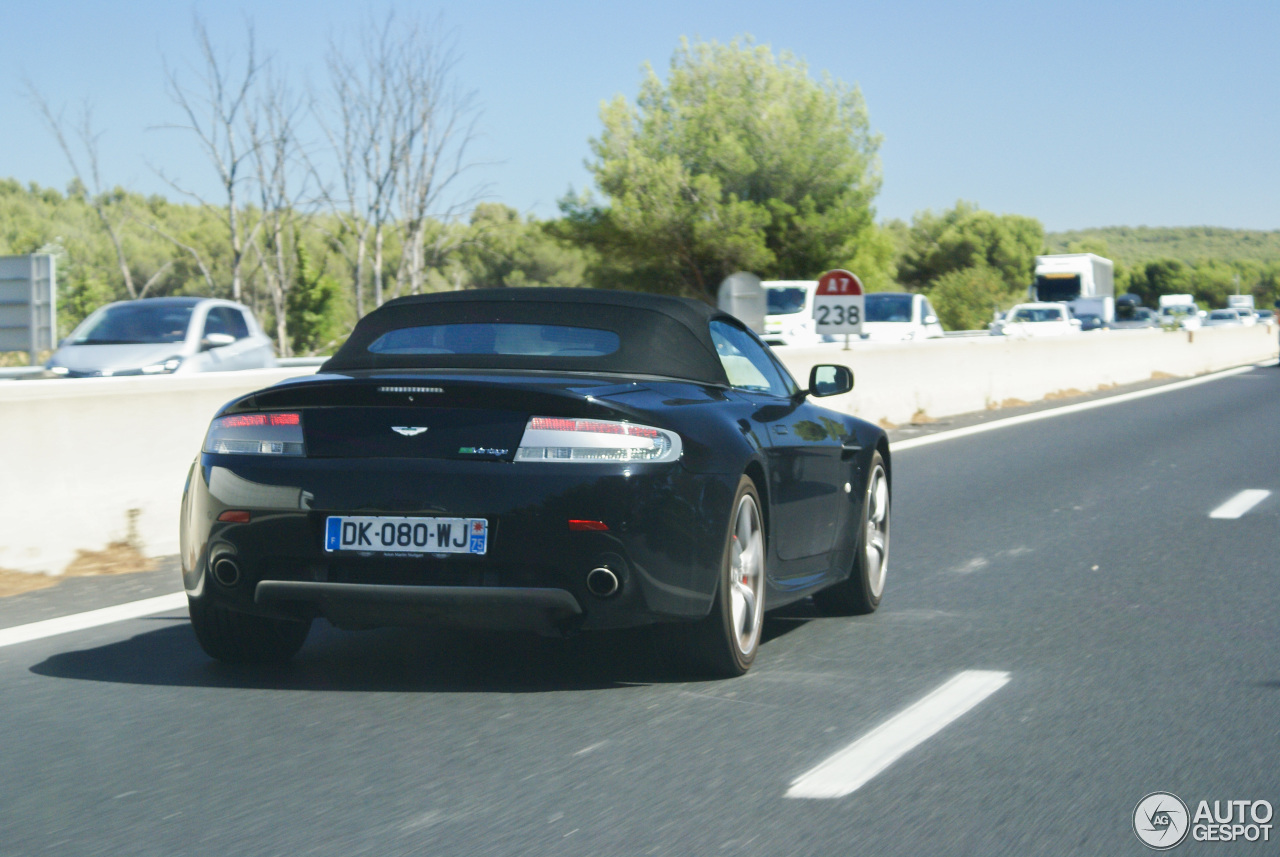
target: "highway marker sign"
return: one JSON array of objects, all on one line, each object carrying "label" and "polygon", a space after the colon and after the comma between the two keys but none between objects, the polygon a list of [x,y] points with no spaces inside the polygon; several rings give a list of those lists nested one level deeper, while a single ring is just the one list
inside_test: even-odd
[{"label": "highway marker sign", "polygon": [[820,334],[837,334],[860,335],[865,308],[864,288],[856,275],[844,269],[835,269],[825,273],[819,278],[814,300],[815,331]]}]

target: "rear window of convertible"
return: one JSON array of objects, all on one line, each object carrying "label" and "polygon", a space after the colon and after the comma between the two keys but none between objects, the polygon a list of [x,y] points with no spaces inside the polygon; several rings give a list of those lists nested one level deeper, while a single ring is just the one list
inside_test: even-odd
[{"label": "rear window of convertible", "polygon": [[606,356],[615,352],[620,348],[620,338],[614,331],[569,326],[531,323],[462,323],[418,326],[395,329],[383,334],[366,347],[370,353],[388,355],[502,355],[588,357]]}]

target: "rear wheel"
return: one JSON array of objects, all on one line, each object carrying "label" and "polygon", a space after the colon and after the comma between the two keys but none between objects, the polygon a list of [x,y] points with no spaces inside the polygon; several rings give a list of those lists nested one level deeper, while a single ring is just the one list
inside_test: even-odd
[{"label": "rear wheel", "polygon": [[887,571],[890,525],[890,491],[888,477],[880,453],[876,451],[873,455],[862,507],[860,531],[852,569],[847,579],[814,595],[814,601],[824,612],[841,615],[867,614],[875,611],[881,602]]},{"label": "rear wheel", "polygon": [[726,537],[717,589],[711,611],[706,617],[691,627],[683,646],[684,659],[703,672],[720,677],[732,677],[744,674],[753,663],[759,647],[765,603],[765,542],[758,494],[750,477],[742,476],[733,503],[729,530]]},{"label": "rear wheel", "polygon": [[216,604],[189,600],[189,612],[192,626],[200,646],[210,657],[228,664],[248,664],[281,663],[288,661],[300,650],[309,632],[311,622],[274,619],[237,612]]}]

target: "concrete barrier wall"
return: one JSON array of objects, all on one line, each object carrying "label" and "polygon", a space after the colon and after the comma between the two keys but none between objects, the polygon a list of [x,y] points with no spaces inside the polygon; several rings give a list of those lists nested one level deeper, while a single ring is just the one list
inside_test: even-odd
[{"label": "concrete barrier wall", "polygon": [[803,385],[814,363],[835,362],[850,366],[855,372],[855,388],[850,394],[825,400],[829,406],[877,423],[903,424],[922,414],[933,418],[1040,400],[1061,394],[1070,395],[1167,376],[1187,377],[1273,359],[1280,353],[1276,329],[1268,324],[1250,327],[1214,328],[1190,332],[1151,330],[1111,331],[1050,338],[979,337],[884,344],[855,343],[847,351],[837,344],[776,349],[786,365]]},{"label": "concrete barrier wall", "polygon": [[[61,573],[80,550],[100,550],[114,542],[128,541],[152,557],[177,553],[179,505],[185,479],[213,413],[226,401],[284,378],[313,372],[313,366],[195,376],[0,382],[0,569]],[[856,387],[852,394],[825,400],[825,404],[876,422],[905,423],[918,413],[939,417],[997,406],[1010,400],[1035,401],[1055,393],[1146,380],[1156,373],[1185,377],[1277,357],[1275,330],[1256,327],[1206,330],[1192,334],[1155,331],[1109,332],[1051,339],[967,338],[896,344],[857,343],[846,352],[838,343],[814,348],[780,348],[778,354],[803,384],[813,363],[844,363],[855,369]]]},{"label": "concrete barrier wall", "polygon": [[217,408],[234,397],[288,377],[315,372],[313,367],[180,376],[0,382],[0,569],[61,573],[81,550],[101,550],[111,543],[129,541],[151,557],[177,553],[179,507],[187,471],[200,448],[208,425]]}]

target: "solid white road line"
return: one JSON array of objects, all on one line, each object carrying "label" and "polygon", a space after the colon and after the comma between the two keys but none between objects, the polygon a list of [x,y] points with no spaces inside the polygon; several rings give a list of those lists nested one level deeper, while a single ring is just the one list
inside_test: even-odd
[{"label": "solid white road line", "polygon": [[957,675],[922,699],[793,781],[785,796],[792,798],[826,799],[844,797],[861,787],[904,755],[976,706],[1010,680],[1009,672],[967,671]]},{"label": "solid white road line", "polygon": [[13,645],[154,614],[187,608],[187,598],[184,591],[95,610],[4,629],[0,629],[0,647]]},{"label": "solid white road line", "polygon": [[1193,378],[1156,387],[1117,395],[1101,399],[1068,405],[957,429],[894,442],[890,444],[892,452],[930,445],[966,436],[979,434],[1010,426],[1043,420],[1121,403],[1179,390],[1216,380],[1252,371],[1257,366],[1249,365]]},{"label": "solid white road line", "polygon": [[1267,490],[1255,489],[1248,489],[1240,492],[1210,512],[1209,517],[1213,519],[1237,519],[1241,517],[1269,496],[1271,492]]}]

